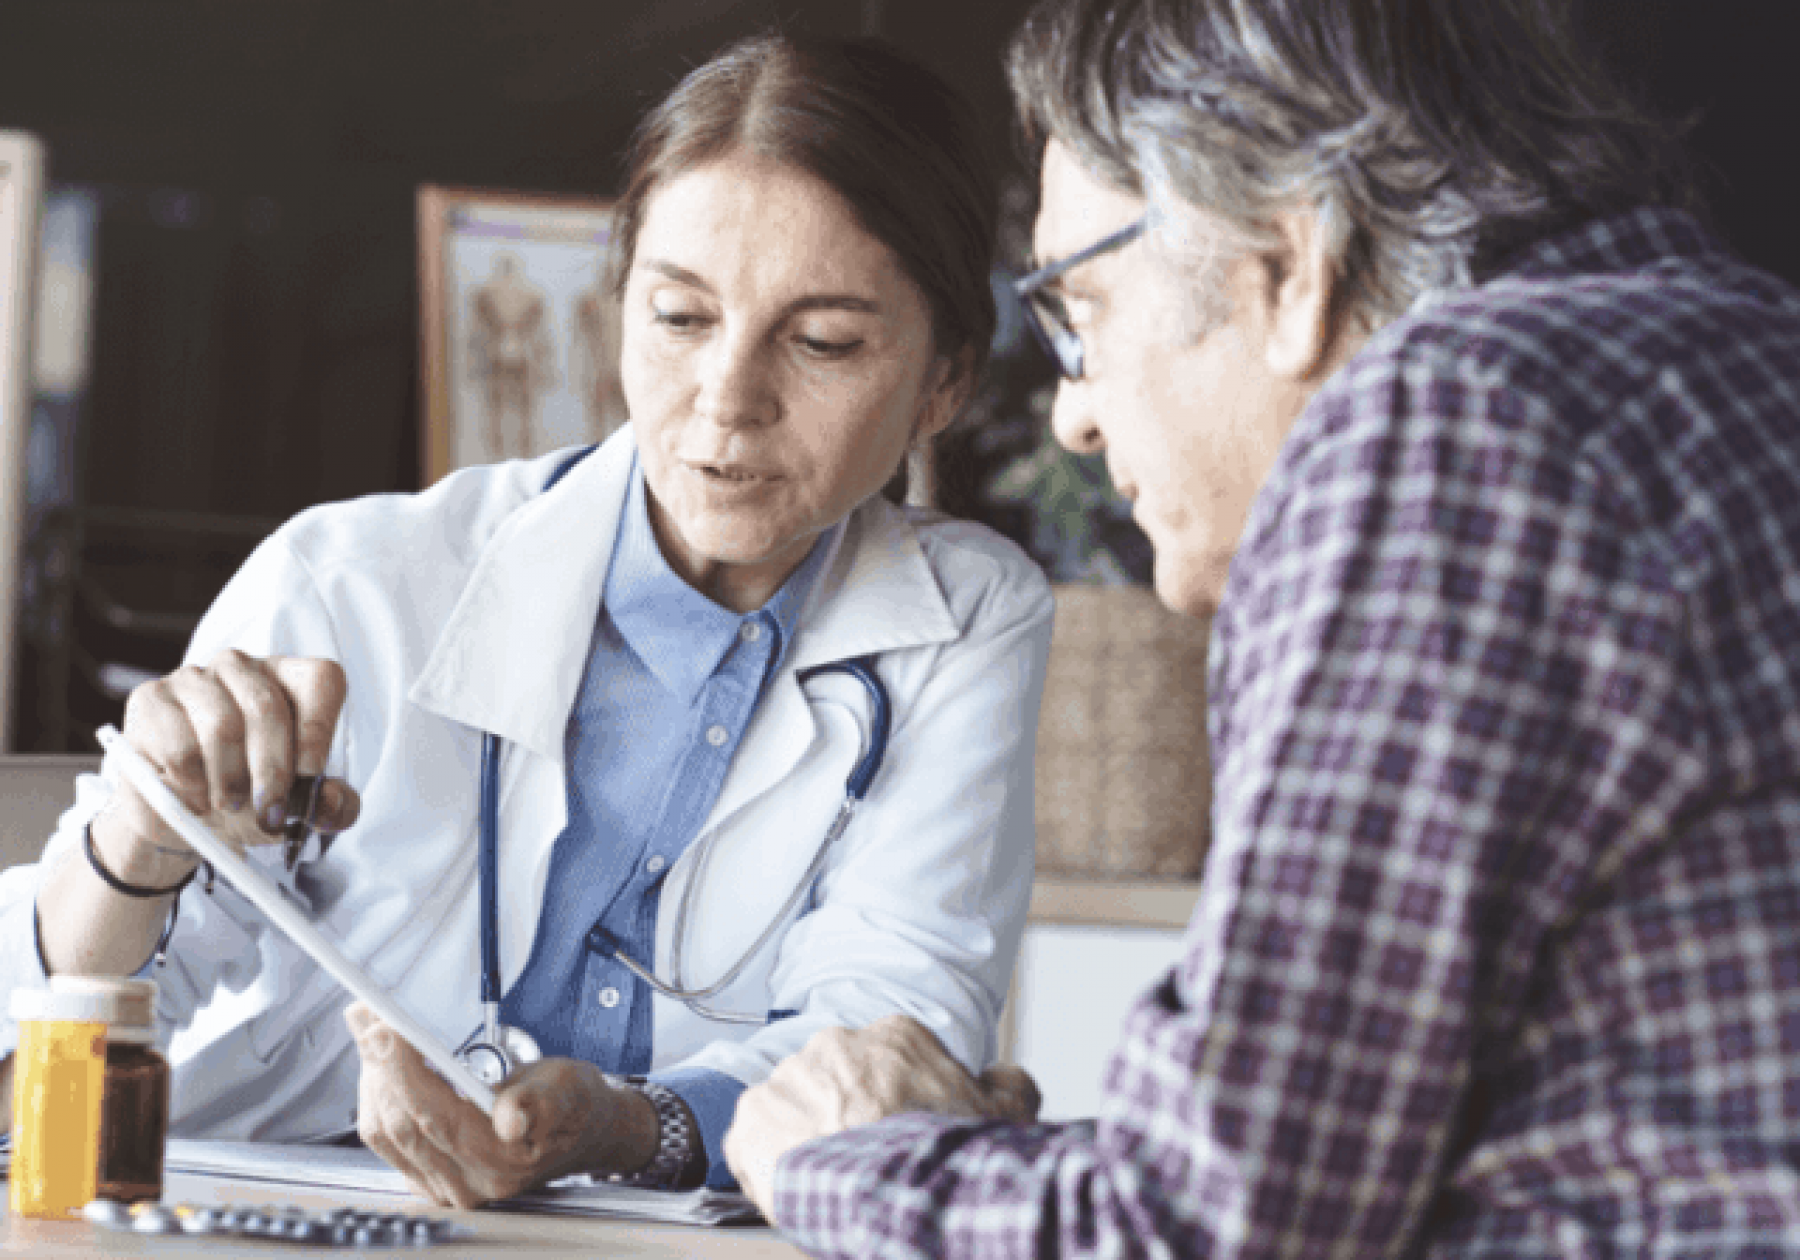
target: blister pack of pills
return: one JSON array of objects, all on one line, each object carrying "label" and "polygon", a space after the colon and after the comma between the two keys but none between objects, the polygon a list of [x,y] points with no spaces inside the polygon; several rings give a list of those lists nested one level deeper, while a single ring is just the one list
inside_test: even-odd
[{"label": "blister pack of pills", "polygon": [[293,1205],[214,1205],[149,1203],[132,1205],[101,1199],[88,1204],[82,1215],[102,1228],[144,1234],[238,1237],[320,1248],[414,1248],[470,1239],[475,1231],[454,1221],[399,1213],[383,1213],[347,1208],[311,1212]]}]

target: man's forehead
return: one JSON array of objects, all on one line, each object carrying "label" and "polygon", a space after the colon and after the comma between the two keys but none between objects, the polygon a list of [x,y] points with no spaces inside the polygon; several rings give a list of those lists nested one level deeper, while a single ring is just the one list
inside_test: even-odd
[{"label": "man's forehead", "polygon": [[1064,145],[1053,139],[1047,144],[1041,169],[1041,194],[1033,241],[1039,264],[1050,262],[1086,247],[1141,218],[1146,208],[1143,198],[1115,189],[1090,174]]}]

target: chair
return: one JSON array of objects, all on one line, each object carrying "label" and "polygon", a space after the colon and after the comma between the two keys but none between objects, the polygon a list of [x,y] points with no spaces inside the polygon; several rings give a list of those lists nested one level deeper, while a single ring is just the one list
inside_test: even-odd
[{"label": "chair", "polygon": [[93,750],[92,730],[107,723],[122,725],[124,702],[135,685],[175,669],[202,614],[254,547],[278,525],[276,520],[214,514],[66,506],[49,509],[27,549],[26,566],[40,591],[36,615],[24,629],[20,735],[14,748],[51,753]]}]

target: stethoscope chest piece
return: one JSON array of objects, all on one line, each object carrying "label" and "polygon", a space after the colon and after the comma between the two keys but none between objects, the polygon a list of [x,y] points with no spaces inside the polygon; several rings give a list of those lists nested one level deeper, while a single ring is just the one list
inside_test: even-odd
[{"label": "stethoscope chest piece", "polygon": [[460,1058],[484,1084],[496,1087],[521,1067],[538,1061],[542,1056],[536,1041],[523,1030],[505,1025],[498,1025],[490,1039],[485,1030],[478,1031],[458,1052]]}]

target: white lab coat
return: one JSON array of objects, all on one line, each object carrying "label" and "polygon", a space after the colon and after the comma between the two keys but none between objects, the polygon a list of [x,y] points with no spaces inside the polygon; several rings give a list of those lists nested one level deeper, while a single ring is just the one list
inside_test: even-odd
[{"label": "white lab coat", "polygon": [[[860,1026],[895,1011],[920,1019],[972,1070],[993,1058],[998,1018],[1021,934],[1033,872],[1033,747],[1053,610],[1047,583],[1017,548],[980,526],[897,509],[877,498],[856,509],[815,586],[782,667],[755,713],[701,834],[717,834],[710,870],[697,886],[682,963],[688,984],[708,983],[739,957],[795,885],[839,806],[869,708],[855,680],[832,674],[800,688],[797,670],[872,652],[894,705],[891,747],[871,794],[828,860],[814,908],[776,937],[717,1003],[728,1010],[801,1012],[762,1028],[709,1022],[661,996],[653,1000],[653,1066],[704,1066],[753,1084],[824,1025]],[[508,987],[523,969],[537,928],[553,843],[565,825],[564,733],[585,663],[634,458],[629,427],[541,493],[561,455],[457,472],[423,494],[372,497],[304,512],[266,541],[227,586],[198,629],[188,659],[206,663],[224,648],[338,659],[350,688],[328,767],[363,793],[360,822],[290,883],[328,933],[447,1044],[458,1045],[478,1023],[477,799],[481,732],[506,740],[500,791],[501,968]],[[176,1132],[278,1141],[343,1129],[352,1120],[359,1060],[341,1018],[344,991],[222,882],[211,897],[190,886],[159,982],[176,1066],[172,1119]],[[43,862],[0,875],[0,988],[44,983],[30,931]],[[45,855],[67,851],[110,792],[111,771],[84,778]],[[655,967],[668,976],[676,902],[692,877],[698,842],[670,869],[660,903]],[[257,849],[258,860],[279,874],[278,849]],[[0,1053],[17,1036],[0,1023]]]}]

